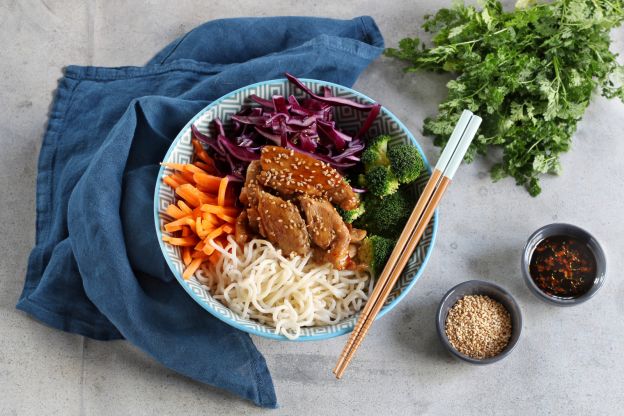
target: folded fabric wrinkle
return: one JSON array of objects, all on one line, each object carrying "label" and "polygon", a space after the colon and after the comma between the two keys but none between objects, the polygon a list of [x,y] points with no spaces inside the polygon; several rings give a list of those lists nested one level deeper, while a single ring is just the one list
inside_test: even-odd
[{"label": "folded fabric wrinkle", "polygon": [[286,71],[300,77],[320,79],[351,86],[365,67],[383,51],[383,39],[373,19],[366,16],[348,20],[302,17],[249,18],[217,20],[205,23],[168,45],[144,66],[111,68],[68,66],[59,83],[40,153],[36,189],[36,244],[29,258],[25,286],[16,308],[53,327],[99,340],[126,339],[169,368],[201,382],[222,388],[264,407],[277,407],[276,395],[266,362],[247,334],[230,327],[204,311],[183,290],[170,273],[158,245],[152,217],[153,191],[159,164],[175,136],[188,120],[212,101],[233,90],[255,82],[283,77]]}]

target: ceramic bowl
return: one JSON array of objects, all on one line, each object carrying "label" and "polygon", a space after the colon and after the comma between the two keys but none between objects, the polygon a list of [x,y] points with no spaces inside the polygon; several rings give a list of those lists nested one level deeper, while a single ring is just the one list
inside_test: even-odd
[{"label": "ceramic bowl", "polygon": [[[255,335],[278,340],[288,340],[283,335],[275,333],[274,328],[249,319],[244,319],[213,298],[207,289],[194,276],[185,281],[182,276],[184,266],[179,248],[162,241],[164,224],[172,219],[166,215],[166,207],[175,200],[175,194],[171,188],[161,182],[162,176],[172,173],[169,168],[161,167],[156,185],[154,201],[154,215],[156,231],[164,257],[177,280],[191,297],[208,312],[230,325],[241,330]],[[219,117],[228,129],[230,117],[244,106],[255,106],[248,98],[252,93],[269,100],[275,94],[286,96],[293,94],[298,97],[303,97],[304,93],[296,88],[285,79],[279,79],[259,83],[243,87],[224,96],[210,104],[189,121],[172,143],[163,162],[188,163],[193,159],[191,139],[191,124],[195,125],[201,132],[210,135],[215,134],[211,121]],[[410,259],[403,273],[379,315],[382,316],[394,307],[412,288],[423,271],[433,248],[437,226],[437,213],[428,226],[422,239]],[[415,144],[425,161],[427,173],[422,175],[414,185],[414,193],[423,189],[430,175],[431,169],[417,141],[397,117],[384,107],[367,134],[370,138],[384,133],[393,136],[390,146],[403,142]],[[330,338],[350,332],[355,324],[355,316],[333,325],[311,327],[303,328],[298,341],[319,340]],[[363,103],[374,103],[372,99],[352,89],[328,82],[302,78],[303,83],[314,91],[320,91],[322,86],[328,87],[335,96],[344,97]],[[337,126],[347,132],[357,130],[367,115],[344,106],[335,108],[334,115]]]},{"label": "ceramic bowl", "polygon": [[[436,315],[436,327],[439,338],[445,348],[454,358],[471,364],[482,365],[490,364],[499,361],[509,355],[515,347],[520,337],[522,329],[522,316],[521,311],[517,303],[511,294],[505,289],[500,286],[490,282],[475,280],[471,280],[459,284],[450,289],[443,297],[438,307]],[[503,351],[496,356],[484,359],[478,359],[472,358],[458,351],[450,342],[446,334],[445,327],[446,321],[449,311],[459,299],[471,295],[485,295],[500,303],[506,308],[510,315],[512,323],[512,333],[509,342]]]},{"label": "ceramic bowl", "polygon": [[[561,306],[573,306],[584,302],[594,296],[603,285],[606,277],[606,269],[607,265],[605,252],[596,238],[587,231],[574,225],[562,223],[554,223],[542,227],[533,233],[529,238],[524,248],[521,263],[521,267],[525,282],[532,293],[540,299],[550,304]],[[585,293],[577,297],[571,298],[567,298],[555,296],[542,291],[533,280],[530,274],[529,268],[532,254],[539,243],[545,239],[556,235],[560,235],[574,237],[580,241],[586,243],[594,255],[596,262],[596,275],[592,287]]]}]

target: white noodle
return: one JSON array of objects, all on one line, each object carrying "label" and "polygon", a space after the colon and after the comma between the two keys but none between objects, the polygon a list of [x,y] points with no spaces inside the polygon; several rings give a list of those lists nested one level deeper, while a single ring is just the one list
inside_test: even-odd
[{"label": "white noodle", "polygon": [[363,305],[372,286],[369,274],[366,270],[337,270],[330,264],[318,265],[311,262],[311,256],[287,258],[267,240],[254,239],[245,244],[241,249],[230,235],[227,246],[223,248],[218,245],[212,244],[222,255],[217,263],[206,268],[205,273],[196,275],[198,280],[213,294],[214,298],[222,302],[243,318],[252,319],[275,328],[275,333],[280,333],[290,339],[295,339],[300,335],[302,327],[334,324],[354,315]]}]

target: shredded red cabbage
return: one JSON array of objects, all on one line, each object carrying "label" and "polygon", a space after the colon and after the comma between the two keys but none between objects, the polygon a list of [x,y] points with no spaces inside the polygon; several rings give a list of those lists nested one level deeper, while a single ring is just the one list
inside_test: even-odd
[{"label": "shredded red cabbage", "polygon": [[[362,104],[345,98],[333,96],[330,88],[323,86],[319,96],[290,74],[286,73],[288,80],[310,96],[299,101],[294,95],[287,97],[276,95],[268,100],[252,94],[249,98],[261,107],[247,107],[231,117],[232,125],[231,135],[227,135],[222,121],[216,118],[213,122],[216,132],[216,138],[201,133],[195,126],[191,126],[193,136],[208,146],[208,152],[215,160],[216,165],[222,174],[226,174],[241,181],[249,163],[260,158],[260,150],[265,145],[277,145],[292,149],[326,162],[343,173],[359,163],[364,144],[361,139],[371,126],[381,109],[380,104]],[[336,128],[332,109],[336,106],[348,106],[357,111],[369,112],[367,118],[357,133],[352,136]]]}]

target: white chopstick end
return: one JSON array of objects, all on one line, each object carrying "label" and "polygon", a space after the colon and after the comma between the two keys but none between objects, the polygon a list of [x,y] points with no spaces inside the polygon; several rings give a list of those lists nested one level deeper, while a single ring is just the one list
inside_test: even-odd
[{"label": "white chopstick end", "polygon": [[449,179],[452,179],[463,159],[472,141],[473,140],[482,121],[482,118],[471,113],[470,119],[461,137],[457,146],[457,150],[453,153],[449,162],[446,168],[443,172],[443,175]]}]

